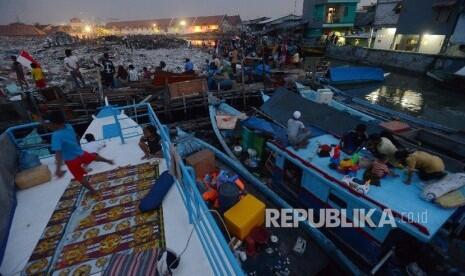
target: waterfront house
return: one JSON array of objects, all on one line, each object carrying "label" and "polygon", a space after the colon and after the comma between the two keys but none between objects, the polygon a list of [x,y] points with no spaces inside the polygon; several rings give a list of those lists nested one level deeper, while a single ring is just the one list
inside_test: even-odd
[{"label": "waterfront house", "polygon": [[396,32],[397,25],[402,8],[402,0],[378,0],[377,2],[373,26],[373,30],[375,34],[375,38],[371,46],[375,49],[390,50],[393,43]]},{"label": "waterfront house", "polygon": [[465,0],[403,0],[402,2],[397,27],[393,44],[390,48],[394,50],[417,52],[427,54],[437,54],[445,50],[457,24],[459,17],[464,8]]},{"label": "waterfront house", "polygon": [[326,36],[333,34],[339,37],[339,42],[344,44],[344,35],[354,27],[356,11],[358,0],[304,0],[303,7],[303,19],[309,21],[305,34],[305,38],[316,41]]}]

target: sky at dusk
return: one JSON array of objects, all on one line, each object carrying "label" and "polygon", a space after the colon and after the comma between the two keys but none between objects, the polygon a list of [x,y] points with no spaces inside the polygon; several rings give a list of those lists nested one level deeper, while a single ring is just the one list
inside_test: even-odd
[{"label": "sky at dusk", "polygon": [[[172,17],[212,15],[225,14],[231,15],[240,14],[244,20],[263,16],[281,16],[296,12],[299,16],[302,12],[303,0],[0,0],[0,25],[18,21],[26,23],[58,24],[67,23],[71,17],[78,17],[86,21],[101,22],[118,20],[147,19]],[[368,2],[374,0],[362,0],[362,2]]]}]

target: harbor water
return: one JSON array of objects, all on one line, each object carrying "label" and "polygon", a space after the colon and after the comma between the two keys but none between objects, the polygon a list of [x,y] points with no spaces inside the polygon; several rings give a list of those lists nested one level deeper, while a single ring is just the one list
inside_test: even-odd
[{"label": "harbor water", "polygon": [[355,87],[338,87],[347,93],[354,96],[367,100],[372,103],[376,104],[415,116],[427,120],[439,123],[452,128],[465,130],[465,87],[463,92],[453,91],[442,87],[426,76],[416,76],[393,72],[386,79],[383,83],[367,85]]}]

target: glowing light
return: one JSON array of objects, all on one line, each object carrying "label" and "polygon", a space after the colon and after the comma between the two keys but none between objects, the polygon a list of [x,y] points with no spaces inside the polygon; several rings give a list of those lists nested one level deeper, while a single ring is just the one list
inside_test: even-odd
[{"label": "glowing light", "polygon": [[395,34],[396,30],[396,28],[387,28],[388,33],[391,34]]},{"label": "glowing light", "polygon": [[84,29],[85,32],[90,33],[92,31],[92,27],[90,25],[86,25]]},{"label": "glowing light", "polygon": [[185,20],[181,20],[183,21],[180,21],[180,25],[182,26],[186,26],[186,24],[187,24]]},{"label": "glowing light", "polygon": [[158,24],[154,23],[151,25],[155,28],[158,26],[156,25]]}]

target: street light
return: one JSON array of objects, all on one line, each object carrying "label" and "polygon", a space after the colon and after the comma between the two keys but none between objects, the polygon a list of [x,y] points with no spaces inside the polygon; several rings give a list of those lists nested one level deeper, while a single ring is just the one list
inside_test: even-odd
[{"label": "street light", "polygon": [[184,20],[180,21],[180,25],[184,27],[185,25],[186,27],[186,22],[187,21]]},{"label": "street light", "polygon": [[84,30],[86,33],[90,33],[92,31],[92,27],[90,25],[86,25],[84,29]]}]

